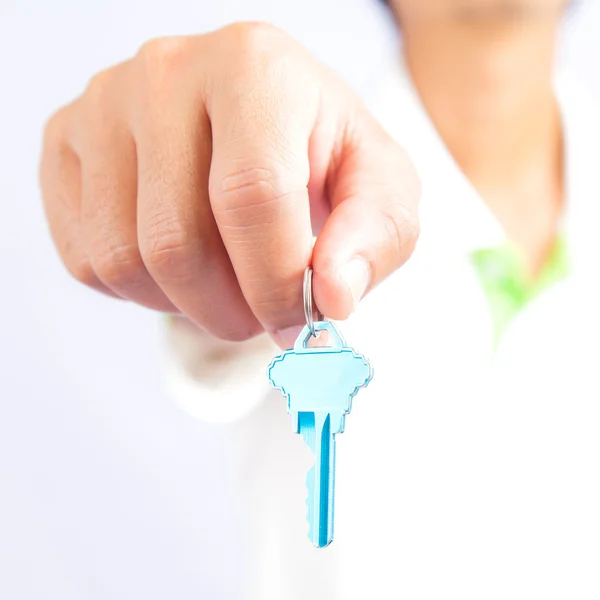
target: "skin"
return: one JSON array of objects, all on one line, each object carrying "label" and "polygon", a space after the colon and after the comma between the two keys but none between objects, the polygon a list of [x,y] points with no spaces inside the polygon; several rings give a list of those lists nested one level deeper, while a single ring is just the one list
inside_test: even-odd
[{"label": "skin", "polygon": [[431,24],[436,23],[448,26],[469,26],[474,32],[482,26],[497,28],[503,28],[507,24],[525,20],[530,21],[549,17],[553,19],[560,14],[569,0],[391,0],[390,3],[399,21],[408,26],[418,22]]},{"label": "skin", "polygon": [[[182,314],[211,335],[224,340],[244,340],[266,330],[282,345],[290,344],[288,328],[303,324],[302,281],[305,268],[312,259],[314,296],[319,309],[331,318],[347,318],[362,295],[403,264],[412,253],[418,234],[417,208],[419,181],[404,151],[388,136],[342,82],[286,34],[266,24],[236,24],[206,35],[158,39],[145,44],[134,58],[95,76],[81,97],[57,112],[46,126],[41,167],[41,186],[50,229],[64,265],[76,279],[99,291],[158,310]],[[313,231],[319,236],[312,251]]]},{"label": "skin", "polygon": [[420,97],[440,135],[459,166],[473,184],[510,239],[521,252],[531,280],[538,275],[553,247],[564,203],[563,146],[561,122],[553,86],[554,63],[557,33],[568,3],[563,0],[392,0],[392,7],[403,33],[405,58]]},{"label": "skin", "polygon": [[[74,278],[99,291],[161,311],[180,313],[215,339],[242,341],[266,330],[281,346],[289,346],[303,320],[301,287],[304,268],[313,261],[315,304],[329,318],[345,319],[363,295],[407,261],[418,238],[419,182],[406,154],[377,124],[358,99],[338,78],[283,32],[264,24],[240,23],[206,35],[159,39],[146,43],[134,58],[94,76],[82,96],[53,115],[45,130],[41,168],[41,186],[50,229],[63,262]],[[404,35],[406,60],[425,107],[456,160],[512,238],[522,249],[533,277],[553,242],[562,204],[561,130],[551,80],[555,33],[565,3],[554,0],[396,0],[391,4]],[[312,251],[312,234],[319,235]]]}]

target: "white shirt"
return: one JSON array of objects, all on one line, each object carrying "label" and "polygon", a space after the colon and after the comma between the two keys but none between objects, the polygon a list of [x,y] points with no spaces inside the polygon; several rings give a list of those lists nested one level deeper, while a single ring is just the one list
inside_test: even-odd
[{"label": "white shirt", "polygon": [[335,540],[328,549],[315,550],[307,539],[304,479],[312,459],[300,436],[293,434],[283,395],[269,387],[264,368],[278,351],[266,338],[235,346],[227,358],[209,360],[202,352],[202,343],[177,330],[170,333],[169,387],[177,400],[194,417],[222,423],[219,430],[229,449],[232,476],[245,528],[240,534],[245,546],[247,571],[231,575],[244,578],[245,600],[402,598],[410,599],[600,598],[600,349],[599,287],[598,282],[600,180],[598,172],[600,129],[591,105],[574,84],[559,78],[557,86],[565,130],[567,205],[565,228],[573,263],[571,276],[542,293],[511,323],[495,353],[489,307],[469,258],[470,251],[502,242],[503,231],[441,143],[401,66],[392,66],[373,95],[371,108],[390,133],[409,151],[422,179],[421,239],[409,263],[369,295],[352,318],[340,326],[349,344],[369,357],[375,369],[374,381],[357,395],[343,435],[338,435]]}]

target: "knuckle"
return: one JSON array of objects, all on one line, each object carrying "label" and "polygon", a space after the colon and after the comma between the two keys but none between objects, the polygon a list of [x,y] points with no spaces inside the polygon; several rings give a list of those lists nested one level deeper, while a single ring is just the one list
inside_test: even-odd
[{"label": "knuckle", "polygon": [[59,145],[64,141],[67,122],[68,120],[68,107],[62,107],[51,115],[48,119],[44,128],[43,136],[44,146],[46,148],[53,148]]},{"label": "knuckle", "polygon": [[276,176],[273,169],[268,167],[255,166],[248,168],[241,168],[227,174],[219,180],[211,179],[209,183],[209,195],[214,201],[218,211],[226,212],[264,203],[279,196],[276,181]]},{"label": "knuckle", "polygon": [[201,249],[201,241],[190,232],[179,219],[160,215],[150,224],[145,244],[142,250],[143,261],[152,275],[161,281],[182,282],[188,281],[203,268],[206,258]]},{"label": "knuckle", "polygon": [[248,293],[248,302],[251,307],[254,314],[262,321],[272,323],[277,323],[284,322],[290,315],[298,312],[298,299],[301,298],[301,292],[298,288],[296,281],[275,286],[271,284],[260,287],[262,288],[254,292]]},{"label": "knuckle", "polygon": [[293,47],[290,43],[291,38],[281,30],[270,24],[262,22],[243,22],[231,25],[226,30],[224,45],[227,51],[228,62],[235,66],[232,72],[234,76],[242,82],[260,77],[267,79],[281,78],[281,73],[286,70],[282,66],[288,64],[290,53]]},{"label": "knuckle", "polygon": [[146,82],[153,88],[159,87],[164,84],[171,73],[178,70],[185,61],[188,54],[188,38],[180,36],[167,36],[153,39],[143,44],[138,52],[136,59],[141,69],[142,75]]},{"label": "knuckle", "polygon": [[397,204],[393,210],[383,210],[384,225],[388,236],[393,246],[395,252],[406,259],[412,252],[415,246],[420,233],[420,225],[417,211],[408,208],[401,204]]},{"label": "knuckle", "polygon": [[229,342],[243,342],[253,338],[260,332],[255,329],[250,327],[244,328],[237,328],[219,327],[212,330],[211,333],[220,339]]},{"label": "knuckle", "polygon": [[261,52],[272,49],[273,41],[282,38],[283,32],[273,25],[265,22],[255,21],[253,22],[242,22],[234,23],[224,30],[232,37],[236,47],[251,53],[256,52]]},{"label": "knuckle", "polygon": [[91,78],[84,93],[74,106],[73,139],[78,151],[88,152],[91,146],[108,137],[114,121],[114,107],[116,100],[113,83],[113,68],[98,73]]},{"label": "knuckle", "polygon": [[420,236],[420,223],[418,217],[413,215],[412,219],[408,219],[406,222],[406,244],[409,254],[413,252]]},{"label": "knuckle", "polygon": [[90,287],[94,287],[97,283],[97,277],[93,268],[87,257],[75,256],[63,256],[63,261],[67,270],[74,279],[83,284]]},{"label": "knuckle", "polygon": [[422,191],[422,186],[421,181],[415,169],[413,169],[413,177],[409,184],[405,202],[400,203],[401,218],[405,225],[410,244],[414,247],[420,235],[420,221],[418,207]]},{"label": "knuckle", "polygon": [[91,108],[94,108],[102,104],[110,84],[112,72],[111,68],[97,73],[89,80],[83,96],[85,104]]},{"label": "knuckle", "polygon": [[97,276],[106,286],[116,289],[134,287],[142,282],[145,274],[145,267],[138,249],[137,245],[127,244],[120,244],[100,250],[97,254],[93,255],[90,261]]}]

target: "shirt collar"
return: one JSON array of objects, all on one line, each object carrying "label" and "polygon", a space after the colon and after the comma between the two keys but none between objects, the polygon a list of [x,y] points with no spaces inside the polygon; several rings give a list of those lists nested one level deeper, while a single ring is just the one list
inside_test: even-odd
[{"label": "shirt collar", "polygon": [[506,238],[498,222],[482,200],[480,195],[461,170],[442,140],[429,117],[412,82],[400,51],[383,68],[380,79],[367,98],[367,103],[375,116],[391,136],[406,149],[418,172],[422,183],[422,198],[420,206],[422,239],[435,239],[437,244],[442,244],[446,251],[469,253],[477,249],[497,245]]},{"label": "shirt collar", "polygon": [[[506,237],[502,228],[477,191],[464,174],[441,139],[429,117],[412,82],[401,52],[396,52],[382,68],[378,82],[367,96],[367,102],[373,113],[390,135],[407,150],[421,178],[423,193],[420,207],[422,231],[422,237],[429,237],[448,251],[467,253],[483,248],[492,247],[505,242]],[[563,71],[555,77],[555,88],[561,111],[564,132],[566,204],[563,229],[575,254],[589,258],[591,245],[597,238],[597,225],[600,221],[600,177],[592,177],[599,168],[597,145],[600,138],[600,126],[592,102],[583,89]],[[596,212],[599,218],[590,218]]]}]

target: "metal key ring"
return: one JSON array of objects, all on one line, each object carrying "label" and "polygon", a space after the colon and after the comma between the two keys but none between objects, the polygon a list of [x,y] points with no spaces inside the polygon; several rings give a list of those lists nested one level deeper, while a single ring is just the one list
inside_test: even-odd
[{"label": "metal key ring", "polygon": [[[303,284],[303,300],[305,319],[310,332],[313,337],[319,336],[314,327],[314,318],[315,306],[313,306],[313,298],[312,281],[313,271],[310,266],[305,269]],[[323,315],[316,308],[317,318],[319,321],[323,320]]]}]

